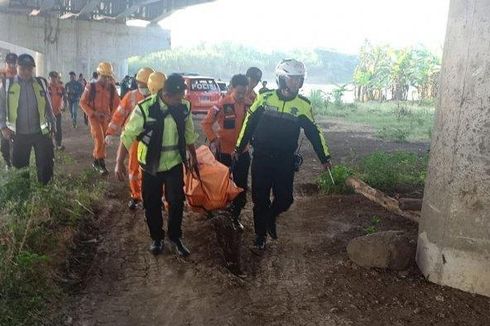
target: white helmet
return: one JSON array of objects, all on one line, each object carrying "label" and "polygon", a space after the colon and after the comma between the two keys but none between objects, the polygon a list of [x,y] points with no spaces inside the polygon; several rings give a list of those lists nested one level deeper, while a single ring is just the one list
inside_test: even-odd
[{"label": "white helmet", "polygon": [[[306,70],[305,65],[301,62],[294,59],[284,59],[276,66],[275,70],[276,80],[277,84],[280,89],[286,88],[285,79],[288,77],[296,76],[300,76],[304,79],[306,74]],[[302,82],[300,88],[301,88],[303,83]]]}]

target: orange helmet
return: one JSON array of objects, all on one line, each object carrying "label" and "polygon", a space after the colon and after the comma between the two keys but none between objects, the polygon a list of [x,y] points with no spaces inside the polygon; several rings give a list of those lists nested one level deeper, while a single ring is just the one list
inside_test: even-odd
[{"label": "orange helmet", "polygon": [[160,72],[154,72],[149,75],[147,83],[149,91],[153,95],[157,93],[163,88],[165,84],[166,78],[165,74],[164,74]]},{"label": "orange helmet", "polygon": [[110,62],[100,62],[97,68],[97,73],[101,76],[108,76],[112,77],[113,75],[113,68]]},{"label": "orange helmet", "polygon": [[149,76],[154,72],[154,70],[148,67],[144,67],[144,68],[139,69],[136,75],[136,81],[142,83],[147,84]]}]

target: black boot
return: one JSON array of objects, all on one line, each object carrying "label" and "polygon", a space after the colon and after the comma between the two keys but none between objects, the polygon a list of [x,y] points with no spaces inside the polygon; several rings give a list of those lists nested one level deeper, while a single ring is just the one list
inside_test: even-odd
[{"label": "black boot", "polygon": [[255,248],[259,249],[260,250],[265,250],[266,246],[266,238],[267,237],[263,236],[256,235],[255,241],[254,244]]},{"label": "black boot", "polygon": [[141,201],[137,199],[133,198],[132,197],[128,203],[128,207],[130,210],[134,210],[140,207],[141,207]]},{"label": "black boot", "polygon": [[187,248],[186,248],[181,239],[179,239],[175,241],[170,241],[171,245],[173,246],[175,251],[178,255],[182,257],[186,257],[190,255],[190,250]]},{"label": "black boot", "polygon": [[240,231],[241,233],[244,229],[244,227],[242,224],[240,220],[240,214],[241,210],[236,208],[232,203],[228,209],[232,222],[233,229],[236,231]]},{"label": "black boot", "polygon": [[151,244],[149,249],[152,254],[155,255],[161,254],[163,251],[163,249],[164,245],[163,240],[154,240]]},{"label": "black boot", "polygon": [[93,169],[97,172],[100,173],[100,164],[99,159],[94,159],[93,163],[92,164]]},{"label": "black boot", "polygon": [[106,168],[104,159],[99,159],[100,171],[101,175],[106,175],[108,174],[108,170]]}]

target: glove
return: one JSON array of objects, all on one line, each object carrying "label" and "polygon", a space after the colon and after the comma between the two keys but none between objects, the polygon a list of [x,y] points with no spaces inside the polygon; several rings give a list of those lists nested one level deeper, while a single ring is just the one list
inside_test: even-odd
[{"label": "glove", "polygon": [[115,142],[114,141],[115,136],[109,135],[107,135],[104,140],[105,144],[110,146],[111,145]]}]

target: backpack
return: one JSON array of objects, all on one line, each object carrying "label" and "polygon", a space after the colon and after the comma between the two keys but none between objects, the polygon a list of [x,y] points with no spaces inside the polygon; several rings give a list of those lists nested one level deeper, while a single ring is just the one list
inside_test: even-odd
[{"label": "backpack", "polygon": [[[89,102],[92,106],[92,108],[95,108],[96,87],[96,82],[92,82],[90,83],[89,96]],[[113,105],[115,93],[116,91],[115,86],[112,84],[110,84],[110,105],[111,113],[113,110],[112,105]]]}]

